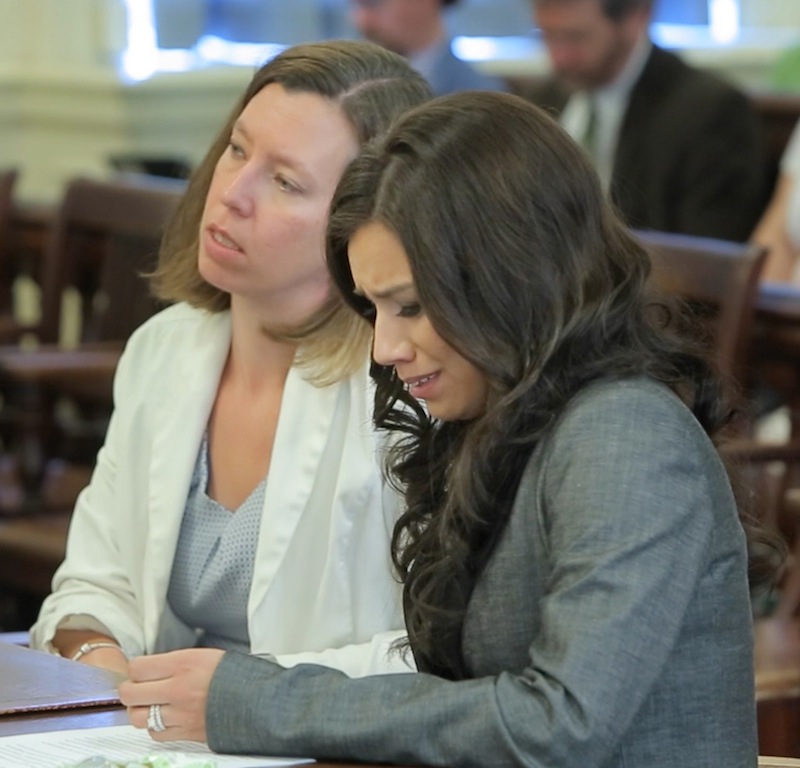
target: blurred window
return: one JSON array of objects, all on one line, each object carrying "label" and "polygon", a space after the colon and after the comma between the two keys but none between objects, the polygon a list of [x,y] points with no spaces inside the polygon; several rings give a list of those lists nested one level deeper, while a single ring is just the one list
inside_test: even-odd
[{"label": "blurred window", "polygon": [[[240,43],[272,43],[289,44],[335,37],[355,37],[355,31],[348,19],[348,0],[152,0],[158,45],[162,49],[188,49],[194,47],[201,37],[209,35]],[[529,0],[463,0],[447,13],[449,29],[453,35],[482,36],[517,36],[532,25]],[[660,23],[705,25],[709,22],[708,0],[657,0],[653,19]]]}]

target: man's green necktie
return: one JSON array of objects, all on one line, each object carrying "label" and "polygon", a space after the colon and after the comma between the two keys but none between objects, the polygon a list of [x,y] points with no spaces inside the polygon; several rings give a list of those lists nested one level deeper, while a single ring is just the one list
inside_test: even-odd
[{"label": "man's green necktie", "polygon": [[588,115],[584,130],[579,142],[594,163],[595,160],[597,124],[598,120],[597,115],[597,108],[594,100],[589,96],[588,103]]}]

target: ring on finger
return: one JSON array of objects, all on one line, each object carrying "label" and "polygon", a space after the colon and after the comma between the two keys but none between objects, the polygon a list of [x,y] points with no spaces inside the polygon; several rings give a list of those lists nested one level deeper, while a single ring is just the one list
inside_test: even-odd
[{"label": "ring on finger", "polygon": [[160,733],[166,730],[166,726],[163,721],[160,704],[154,704],[149,707],[147,721],[147,730],[157,733]]}]

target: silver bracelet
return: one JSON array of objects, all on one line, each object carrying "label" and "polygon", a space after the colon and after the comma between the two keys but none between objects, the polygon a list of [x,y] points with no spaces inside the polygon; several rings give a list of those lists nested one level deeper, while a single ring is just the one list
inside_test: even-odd
[{"label": "silver bracelet", "polygon": [[100,641],[96,642],[84,642],[77,651],[71,658],[72,661],[77,661],[87,654],[98,648],[104,648],[104,647],[117,649],[125,655],[120,645],[112,642]]}]

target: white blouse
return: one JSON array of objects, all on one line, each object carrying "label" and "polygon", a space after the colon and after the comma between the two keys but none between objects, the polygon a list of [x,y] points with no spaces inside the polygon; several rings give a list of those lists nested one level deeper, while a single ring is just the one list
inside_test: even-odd
[{"label": "white blouse", "polygon": [[[294,367],[287,377],[265,490],[252,582],[247,600],[247,619],[251,653],[273,655],[284,667],[306,662],[336,667],[351,676],[409,670],[409,663],[390,648],[404,634],[400,587],[393,574],[390,553],[391,532],[400,507],[399,497],[383,483],[380,467],[384,439],[372,428],[372,389],[366,361],[362,372],[334,386],[315,388]],[[196,635],[171,612],[167,599],[170,575],[196,460],[230,344],[230,318],[227,312],[212,314],[178,304],[156,315],[132,335],[119,365],[114,384],[115,410],[90,483],[78,499],[70,527],[66,558],[54,577],[53,588],[30,635],[33,646],[52,650],[51,638],[58,627],[100,629],[117,638],[129,656],[194,646]]]}]

